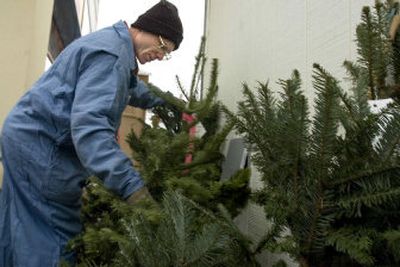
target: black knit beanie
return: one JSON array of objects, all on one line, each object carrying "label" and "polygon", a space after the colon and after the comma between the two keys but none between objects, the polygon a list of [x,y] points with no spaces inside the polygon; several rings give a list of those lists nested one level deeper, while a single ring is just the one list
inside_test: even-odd
[{"label": "black knit beanie", "polygon": [[151,33],[156,35],[160,35],[165,38],[171,40],[175,45],[174,50],[178,49],[180,44],[183,39],[183,29],[181,21],[179,17],[177,8],[171,3],[165,0],[161,0],[160,2],[155,5],[139,17],[131,26]]}]

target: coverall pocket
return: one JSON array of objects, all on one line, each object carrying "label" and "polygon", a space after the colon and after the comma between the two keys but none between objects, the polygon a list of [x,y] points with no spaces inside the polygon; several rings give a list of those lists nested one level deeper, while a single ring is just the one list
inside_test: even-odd
[{"label": "coverall pocket", "polygon": [[71,204],[75,201],[79,200],[86,178],[89,176],[77,157],[75,150],[72,147],[67,146],[63,147],[57,147],[54,152],[51,163],[46,176],[46,181],[44,184],[46,196],[49,199],[62,203]]}]

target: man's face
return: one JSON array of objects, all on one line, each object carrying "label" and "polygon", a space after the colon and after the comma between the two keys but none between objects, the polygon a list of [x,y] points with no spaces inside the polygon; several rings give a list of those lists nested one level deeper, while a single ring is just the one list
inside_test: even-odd
[{"label": "man's face", "polygon": [[153,34],[144,31],[140,31],[135,41],[135,48],[136,56],[141,64],[146,64],[144,63],[150,62],[157,59],[162,60],[168,57],[175,47],[175,45],[169,40]]}]

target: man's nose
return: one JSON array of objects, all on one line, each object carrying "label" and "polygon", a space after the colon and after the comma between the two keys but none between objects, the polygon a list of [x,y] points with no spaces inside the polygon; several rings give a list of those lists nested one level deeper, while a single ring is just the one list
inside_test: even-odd
[{"label": "man's nose", "polygon": [[163,60],[164,56],[165,56],[163,52],[159,52],[158,54],[157,52],[157,59],[159,60]]}]

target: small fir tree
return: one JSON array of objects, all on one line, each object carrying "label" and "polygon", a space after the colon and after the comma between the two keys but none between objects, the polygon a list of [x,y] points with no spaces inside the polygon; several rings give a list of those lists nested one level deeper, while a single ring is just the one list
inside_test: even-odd
[{"label": "small fir tree", "polygon": [[77,252],[77,265],[82,267],[97,266],[113,266],[117,267],[136,266],[146,267],[163,266],[258,266],[250,249],[250,243],[239,231],[233,223],[229,214],[223,206],[219,206],[217,215],[203,208],[193,201],[176,192],[166,192],[158,204],[149,200],[143,200],[134,207],[129,205],[104,188],[97,179],[92,179],[84,199],[83,217],[85,224],[85,232],[70,243],[70,248]]},{"label": "small fir tree", "polygon": [[[137,164],[138,169],[155,201],[146,200],[133,207],[129,206],[120,199],[113,196],[98,183],[93,180],[88,187],[83,208],[84,233],[70,244],[78,255],[78,263],[83,266],[257,266],[256,262],[248,240],[237,229],[230,218],[236,216],[246,203],[250,193],[248,186],[250,173],[248,169],[240,170],[226,181],[220,181],[223,158],[219,148],[234,125],[229,124],[219,129],[218,124],[222,105],[216,100],[217,88],[217,61],[213,60],[210,83],[207,91],[203,96],[200,80],[204,71],[205,59],[203,38],[197,60],[190,90],[187,94],[177,78],[178,83],[187,101],[178,100],[169,93],[164,93],[154,85],[150,85],[151,90],[166,101],[166,105],[154,109],[154,113],[163,121],[165,128],[155,119],[152,126],[145,124],[141,136],[137,137],[132,131],[127,140],[134,152],[133,156]],[[190,134],[190,129],[201,124],[204,129],[204,133],[201,137]],[[191,115],[192,121],[183,120],[182,114]]]},{"label": "small fir tree", "polygon": [[[249,169],[240,170],[229,179],[221,181],[222,163],[224,159],[219,149],[234,125],[228,124],[219,130],[220,115],[222,106],[216,99],[218,87],[217,82],[218,70],[218,64],[215,58],[212,63],[210,82],[205,94],[200,82],[204,69],[206,59],[204,53],[204,38],[196,59],[195,70],[188,94],[177,78],[178,85],[186,98],[186,102],[177,99],[152,85],[150,87],[153,92],[167,101],[167,105],[155,108],[154,113],[163,121],[165,129],[158,124],[151,126],[146,124],[139,138],[132,131],[127,140],[134,152],[133,157],[138,163],[138,168],[152,195],[156,200],[160,199],[167,190],[178,190],[184,195],[210,210],[216,210],[216,202],[224,205],[232,216],[236,216],[246,203],[250,192],[248,184],[250,174]],[[189,134],[191,127],[199,127],[204,128],[204,133],[201,137]],[[183,114],[192,114],[193,121],[189,122],[182,119]],[[188,156],[191,160],[187,160]]]},{"label": "small fir tree", "polygon": [[[272,227],[258,246],[277,252],[287,252],[300,263],[300,267],[320,266],[394,266],[399,264],[398,236],[400,232],[400,162],[399,158],[400,114],[399,106],[395,105],[379,114],[371,114],[367,101],[368,87],[368,79],[361,70],[353,65],[348,66],[353,83],[353,94],[349,97],[339,86],[338,81],[319,65],[314,64],[313,85],[318,94],[314,103],[315,115],[311,121],[306,99],[300,87],[301,81],[299,73],[295,71],[290,79],[280,81],[283,90],[279,101],[274,98],[268,85],[260,83],[255,95],[246,84],[243,90],[245,100],[239,102],[238,114],[227,112],[239,133],[244,135],[253,152],[253,162],[262,175],[264,188],[255,194],[255,201],[264,207],[267,217],[272,223]],[[288,228],[291,234],[283,235]]]},{"label": "small fir tree", "polygon": [[[265,207],[268,219],[272,220],[273,226],[257,249],[267,248],[273,251],[285,251],[298,260],[301,266],[395,266],[399,265],[399,187],[398,173],[399,169],[398,149],[399,116],[397,103],[378,114],[371,114],[367,100],[391,96],[397,101],[399,94],[400,37],[394,19],[398,14],[399,4],[389,0],[384,4],[376,0],[373,13],[369,7],[363,7],[361,22],[357,28],[358,59],[356,63],[344,61],[352,86],[352,95],[348,96],[339,86],[337,80],[318,65],[314,65],[314,88],[319,92],[314,105],[316,113],[313,120],[309,119],[307,103],[300,89],[300,76],[296,70],[291,79],[279,81],[284,91],[279,101],[274,98],[267,84],[259,84],[257,96],[244,84],[245,101],[240,102],[238,117],[230,113],[231,121],[235,122],[238,131],[246,136],[249,143],[255,152],[253,159],[265,182],[265,188],[255,195],[255,200]],[[389,27],[395,34],[390,41],[388,37]],[[288,228],[292,234],[281,237]]]},{"label": "small fir tree", "polygon": [[[356,29],[356,40],[358,56],[357,63],[360,70],[366,75],[369,89],[368,95],[370,99],[378,99],[392,97],[398,97],[400,93],[400,36],[397,34],[398,30],[392,23],[393,19],[399,13],[399,3],[389,0],[385,4],[377,0],[372,10],[369,6],[362,7],[361,22]],[[392,26],[395,36],[390,39],[389,32]]]}]

